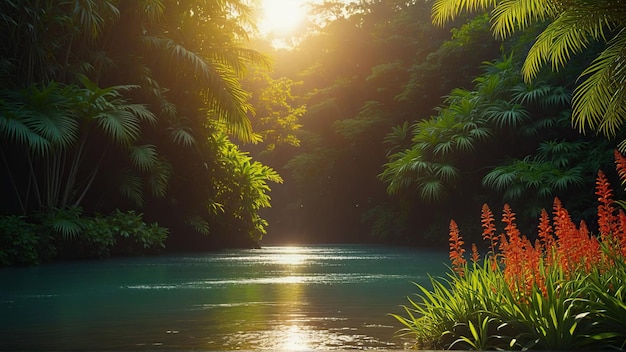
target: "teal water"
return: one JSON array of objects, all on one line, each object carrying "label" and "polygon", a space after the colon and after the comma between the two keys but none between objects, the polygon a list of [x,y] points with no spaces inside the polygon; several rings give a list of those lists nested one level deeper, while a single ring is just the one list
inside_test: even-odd
[{"label": "teal water", "polygon": [[393,335],[401,326],[387,313],[401,313],[407,297],[416,292],[412,282],[426,283],[429,275],[445,275],[446,253],[434,253],[394,247],[362,246],[311,246],[307,247],[269,247],[253,250],[237,250],[214,253],[50,264],[38,267],[0,270],[0,350],[190,350],[280,349],[284,350],[345,349],[405,349],[410,343]]}]

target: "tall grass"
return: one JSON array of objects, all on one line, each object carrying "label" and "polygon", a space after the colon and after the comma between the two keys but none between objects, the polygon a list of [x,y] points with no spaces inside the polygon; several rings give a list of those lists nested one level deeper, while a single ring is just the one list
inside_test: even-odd
[{"label": "tall grass", "polygon": [[[532,241],[520,232],[515,223],[515,214],[508,205],[504,206],[502,217],[504,232],[497,236],[493,213],[486,204],[482,209],[483,236],[490,249],[484,259],[479,260],[475,245],[469,263],[466,259],[463,239],[454,220],[450,224],[450,247],[451,271],[446,278],[430,278],[432,289],[418,284],[417,298],[410,298],[403,315],[393,315],[404,327],[399,334],[413,337],[416,347],[432,349],[513,350],[543,350],[599,349],[625,350],[626,344],[626,213],[614,206],[613,193],[605,175],[600,171],[596,179],[598,234],[591,234],[585,223],[575,224],[559,200],[555,199],[552,210],[552,218],[545,209],[540,216],[536,239]],[[626,159],[616,152],[616,165],[622,180],[626,180]]]}]

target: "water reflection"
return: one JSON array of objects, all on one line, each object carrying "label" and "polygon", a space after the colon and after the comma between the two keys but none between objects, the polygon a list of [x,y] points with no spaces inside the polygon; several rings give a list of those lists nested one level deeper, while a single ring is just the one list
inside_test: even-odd
[{"label": "water reflection", "polygon": [[[354,317],[377,313],[368,311],[372,306],[359,304],[374,291],[354,292],[346,289],[345,285],[354,285],[358,289],[363,289],[362,283],[379,283],[381,279],[393,278],[397,275],[381,273],[369,273],[372,269],[368,262],[365,272],[345,272],[346,268],[335,261],[379,261],[380,257],[358,252],[341,253],[322,248],[308,247],[273,247],[253,256],[252,270],[262,268],[266,270],[265,276],[244,281],[248,299],[256,300],[256,305],[242,304],[232,305],[222,312],[220,322],[232,321],[232,326],[224,328],[221,348],[249,350],[285,350],[289,351],[347,349],[397,348],[396,344],[373,336],[386,335],[390,341],[396,328],[390,324],[379,324],[380,320],[385,318],[383,313],[370,321],[355,324]],[[237,285],[229,285],[233,293],[238,290]],[[217,349],[216,345],[208,345],[208,349]],[[319,305],[319,300],[325,301],[325,305]],[[242,257],[230,258],[239,261]]]},{"label": "water reflection", "polygon": [[283,334],[282,342],[274,344],[280,349],[289,350],[305,350],[309,349],[307,334],[297,325],[291,325]]},{"label": "water reflection", "polygon": [[0,350],[88,350],[96,346],[108,350],[142,349],[151,346],[172,350],[327,350],[404,348],[403,341],[392,336],[398,327],[386,313],[400,313],[407,295],[415,291],[412,281],[425,283],[428,274],[437,275],[445,270],[446,254],[421,253],[393,248],[357,246],[315,247],[268,247],[258,250],[243,250],[208,254],[115,260],[103,262],[72,263],[0,272]]},{"label": "water reflection", "polygon": [[308,260],[306,259],[311,259],[311,255],[305,252],[305,248],[301,247],[275,247],[275,254],[271,258],[276,264],[288,266],[295,266],[302,265]]}]

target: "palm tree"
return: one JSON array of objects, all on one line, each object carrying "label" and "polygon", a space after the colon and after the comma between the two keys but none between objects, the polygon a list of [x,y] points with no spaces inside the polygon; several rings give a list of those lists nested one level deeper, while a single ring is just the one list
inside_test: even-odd
[{"label": "palm tree", "polygon": [[[79,206],[92,186],[97,176],[101,174],[105,158],[112,148],[117,147],[127,151],[131,162],[135,167],[146,171],[156,168],[158,162],[152,145],[135,145],[141,135],[141,122],[155,122],[155,117],[144,105],[128,103],[122,96],[122,92],[133,87],[127,86],[110,87],[102,89],[85,79],[83,88],[73,85],[64,85],[52,82],[47,85],[32,85],[20,91],[5,89],[0,90],[0,133],[3,137],[4,142],[0,151],[5,168],[21,210],[25,214],[32,210],[47,209],[60,209],[70,206]],[[16,162],[15,155],[22,155],[24,163]],[[9,156],[3,151],[6,147],[13,155]],[[157,187],[154,192],[163,192]]]},{"label": "palm tree", "polygon": [[[572,0],[568,1],[548,0],[436,0],[433,5],[433,22],[440,25],[452,20],[461,12],[482,9],[491,9],[492,28],[495,35],[504,38],[519,30],[523,30],[537,23],[548,23],[539,35],[527,55],[522,71],[527,82],[537,76],[541,67],[547,63],[554,69],[565,66],[573,55],[587,50],[593,41],[601,41],[605,43],[604,49],[581,74],[582,83],[574,90],[572,119],[582,133],[588,128],[594,129],[607,136],[614,137],[626,119],[626,37],[626,7],[621,1],[609,0]],[[622,141],[621,148],[626,148],[626,144]]]}]

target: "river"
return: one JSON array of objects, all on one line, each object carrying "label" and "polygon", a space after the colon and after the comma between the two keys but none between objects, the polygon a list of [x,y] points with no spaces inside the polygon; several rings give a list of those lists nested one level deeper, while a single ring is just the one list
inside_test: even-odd
[{"label": "river", "polygon": [[266,247],[250,250],[237,250],[209,253],[47,264],[40,267],[0,269],[0,350],[286,350],[383,349],[406,349],[411,343],[393,335],[401,326],[388,313],[403,313],[401,306],[408,302],[406,298],[417,292],[412,282],[427,283],[429,275],[445,276],[447,253],[393,247],[343,246]]}]

